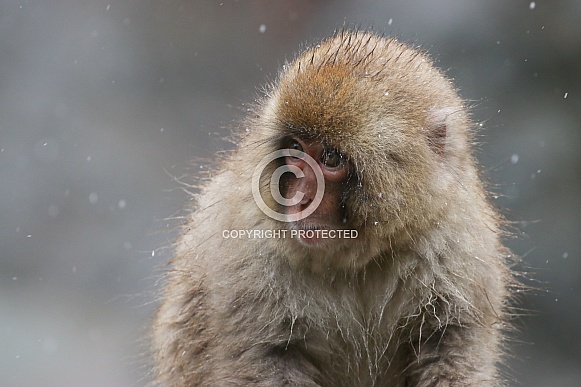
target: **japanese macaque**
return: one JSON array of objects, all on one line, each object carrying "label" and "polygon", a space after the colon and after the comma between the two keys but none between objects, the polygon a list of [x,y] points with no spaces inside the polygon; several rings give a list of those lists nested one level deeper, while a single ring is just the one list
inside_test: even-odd
[{"label": "japanese macaque", "polygon": [[196,198],[196,210],[189,216],[177,244],[153,327],[156,377],[161,384],[175,386],[491,386],[504,385],[496,367],[501,359],[511,279],[501,238],[501,218],[489,204],[472,155],[473,127],[464,104],[451,83],[423,53],[392,39],[361,31],[343,31],[306,50],[286,66],[243,124],[237,149],[225,157],[211,177],[204,181]]}]

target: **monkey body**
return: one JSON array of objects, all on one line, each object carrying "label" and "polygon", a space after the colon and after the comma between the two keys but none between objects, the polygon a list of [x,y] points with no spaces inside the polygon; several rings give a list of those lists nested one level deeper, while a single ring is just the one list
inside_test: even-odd
[{"label": "monkey body", "polygon": [[[488,203],[471,154],[470,120],[454,88],[424,55],[392,39],[383,38],[367,33],[345,31],[310,49],[288,65],[245,123],[247,130],[236,151],[227,157],[197,197],[197,206],[180,237],[153,328],[158,380],[169,385],[262,386],[438,386],[503,385],[495,368],[502,355],[501,347],[510,279],[500,238],[499,217]],[[314,153],[335,149],[344,161],[327,165],[328,186],[320,209],[304,220],[287,223],[268,217],[255,205],[251,183],[255,168],[268,153],[287,147],[288,141]],[[290,238],[225,238],[224,230],[293,230],[299,228],[357,230],[357,238],[325,241]],[[290,197],[303,184],[307,179],[288,179],[283,188]],[[272,173],[268,168],[260,186],[269,207],[277,208],[265,185]],[[284,163],[302,162],[291,158]]]}]

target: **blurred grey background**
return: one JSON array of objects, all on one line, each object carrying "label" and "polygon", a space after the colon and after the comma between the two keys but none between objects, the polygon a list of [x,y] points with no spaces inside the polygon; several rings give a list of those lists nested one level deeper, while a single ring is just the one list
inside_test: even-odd
[{"label": "blurred grey background", "polygon": [[507,242],[523,259],[529,276],[540,290],[522,297],[522,307],[534,312],[518,320],[507,369],[513,386],[580,386],[581,373],[581,58],[581,1],[502,1],[281,1],[194,1],[0,0],[0,386],[144,386],[150,379],[144,358],[144,333],[155,304],[156,277],[169,256],[167,247],[175,235],[173,218],[189,201],[177,180],[197,172],[190,160],[202,160],[231,145],[222,140],[266,81],[272,80],[285,59],[291,59],[304,43],[315,42],[345,24],[371,28],[425,48],[452,78],[473,108],[474,121],[482,126],[478,156],[506,217],[513,222],[516,238]]}]

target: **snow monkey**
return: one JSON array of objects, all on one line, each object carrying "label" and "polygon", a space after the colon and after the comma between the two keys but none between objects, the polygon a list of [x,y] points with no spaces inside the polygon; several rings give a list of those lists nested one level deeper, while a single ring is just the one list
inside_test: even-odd
[{"label": "snow monkey", "polygon": [[194,211],[188,217],[171,262],[152,329],[156,376],[161,384],[175,386],[491,386],[504,385],[496,367],[501,359],[512,278],[501,238],[501,218],[488,201],[471,152],[473,122],[452,84],[425,54],[398,41],[369,32],[344,30],[309,48],[285,66],[241,125],[237,148],[220,160],[214,173],[201,182]]}]

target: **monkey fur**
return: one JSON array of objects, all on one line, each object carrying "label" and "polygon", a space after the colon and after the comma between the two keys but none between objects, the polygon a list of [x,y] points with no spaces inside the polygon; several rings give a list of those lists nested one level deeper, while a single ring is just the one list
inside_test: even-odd
[{"label": "monkey fur", "polygon": [[[512,278],[501,238],[501,218],[489,203],[472,156],[473,128],[467,110],[451,83],[423,53],[397,41],[368,32],[344,30],[308,49],[285,67],[242,125],[238,148],[226,156],[196,196],[196,209],[188,218],[175,249],[152,329],[156,379],[163,385],[174,386],[497,386],[505,384],[497,369],[502,357]],[[350,165],[350,176],[342,187],[343,229],[357,230],[357,237],[314,245],[288,238],[225,238],[223,230],[281,230],[289,225],[264,215],[253,199],[251,184],[253,172],[264,156],[280,148],[281,139],[292,136],[326,144],[341,152]],[[261,189],[267,203],[276,206],[266,189]],[[260,182],[269,182],[268,169]]]}]

